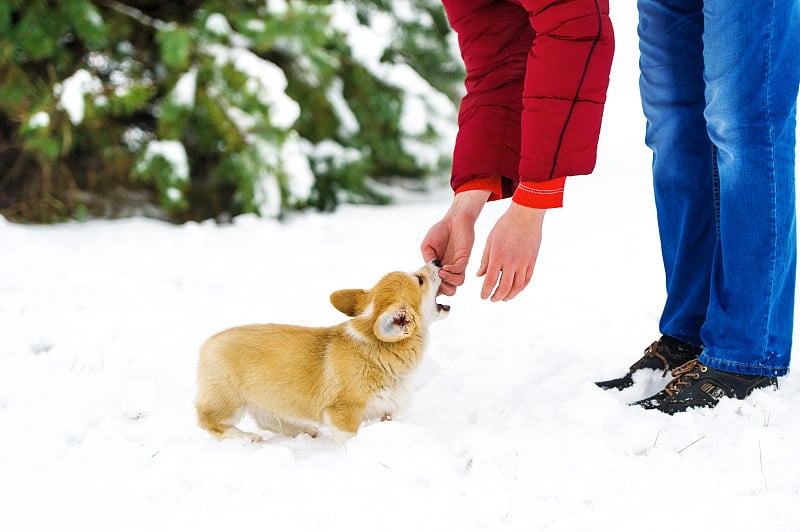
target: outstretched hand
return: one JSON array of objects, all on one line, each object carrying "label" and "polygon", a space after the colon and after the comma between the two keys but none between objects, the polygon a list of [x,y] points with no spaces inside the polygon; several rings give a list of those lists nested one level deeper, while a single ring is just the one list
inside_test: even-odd
[{"label": "outstretched hand", "polygon": [[491,301],[506,301],[514,298],[527,286],[532,277],[542,238],[542,227],[545,210],[535,209],[512,203],[508,210],[497,222],[489,235],[477,275],[485,277],[481,292],[481,298],[486,299],[491,296]]},{"label": "outstretched hand", "polygon": [[426,235],[421,245],[421,250],[424,260],[428,262],[434,259],[439,259],[443,265],[439,275],[442,281],[439,292],[449,296],[454,295],[457,287],[464,283],[466,270],[474,242],[475,236],[474,225],[489,195],[489,191],[467,191],[459,194],[454,198],[453,203],[443,219],[433,225]]}]

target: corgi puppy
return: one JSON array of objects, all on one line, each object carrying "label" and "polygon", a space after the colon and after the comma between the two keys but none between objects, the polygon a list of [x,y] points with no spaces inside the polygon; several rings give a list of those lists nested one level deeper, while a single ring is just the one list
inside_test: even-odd
[{"label": "corgi puppy", "polygon": [[355,435],[362,421],[373,419],[388,420],[403,401],[404,383],[421,360],[429,325],[448,315],[450,308],[435,301],[441,282],[438,274],[442,264],[436,259],[413,273],[395,272],[387,274],[370,290],[356,289],[338,290],[329,297],[333,307],[353,318],[333,327],[310,327],[276,324],[265,324],[234,327],[212,336],[201,347],[198,367],[196,409],[200,426],[218,438],[241,437],[262,441],[259,435],[242,431],[235,425],[248,411],[261,429],[292,436],[304,433],[316,437],[321,426],[329,426],[338,442],[343,442]]}]

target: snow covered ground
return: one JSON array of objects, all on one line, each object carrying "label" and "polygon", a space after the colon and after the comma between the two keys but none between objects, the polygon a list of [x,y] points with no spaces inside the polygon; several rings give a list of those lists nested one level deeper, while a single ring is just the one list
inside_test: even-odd
[{"label": "snow covered ground", "polygon": [[[277,530],[568,531],[701,530],[800,531],[800,468],[798,464],[800,382],[795,374],[781,380],[780,391],[758,391],[745,401],[724,400],[716,409],[669,416],[625,406],[628,402],[655,392],[665,381],[654,375],[624,392],[602,392],[592,381],[621,374],[658,335],[657,322],[664,291],[642,119],[637,93],[635,15],[631,7],[616,5],[617,53],[596,174],[570,180],[564,209],[547,213],[544,241],[532,284],[514,301],[495,305],[478,299],[480,284],[472,275],[450,302],[451,317],[435,324],[409,410],[392,422],[368,424],[344,448],[325,438],[273,438],[262,444],[213,440],[196,426],[193,405],[197,348],[210,334],[231,325],[271,321],[325,326],[344,320],[328,303],[329,292],[346,287],[368,287],[388,270],[413,270],[421,264],[418,246],[428,227],[442,215],[451,197],[445,189],[421,198],[410,194],[393,207],[344,207],[334,214],[293,215],[285,224],[243,216],[227,227],[208,223],[173,226],[149,220],[95,221],[47,227],[13,225],[0,218],[0,525],[7,531],[206,530],[233,529]],[[470,274],[474,274],[486,235],[506,203],[488,205],[480,224]]]}]

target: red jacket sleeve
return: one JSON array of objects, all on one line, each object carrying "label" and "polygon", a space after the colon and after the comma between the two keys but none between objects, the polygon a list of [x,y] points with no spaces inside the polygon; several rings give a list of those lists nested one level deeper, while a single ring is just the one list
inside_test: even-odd
[{"label": "red jacket sleeve", "polygon": [[594,167],[601,121],[614,45],[612,28],[608,13],[608,0],[443,0],[452,27],[457,33],[467,75],[465,82],[466,92],[459,109],[459,129],[453,156],[451,184],[455,191],[476,188],[474,181],[493,183],[491,199],[514,196],[514,201],[531,206],[543,197],[547,199],[542,206],[560,206],[565,176],[591,173]]}]

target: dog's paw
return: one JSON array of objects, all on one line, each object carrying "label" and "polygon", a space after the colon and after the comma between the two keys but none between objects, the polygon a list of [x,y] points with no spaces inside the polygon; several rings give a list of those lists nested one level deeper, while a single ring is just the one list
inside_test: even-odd
[{"label": "dog's paw", "polygon": [[293,437],[296,437],[304,435],[308,436],[314,439],[319,436],[319,431],[317,428],[309,426],[298,426],[297,430],[293,431],[290,435]]},{"label": "dog's paw", "polygon": [[391,421],[393,420],[393,416],[391,412],[385,412],[381,418],[380,419],[381,422]]},{"label": "dog's paw", "polygon": [[243,439],[248,440],[253,443],[260,443],[264,442],[264,438],[261,436],[255,433],[244,431],[234,426],[230,426],[219,433],[219,439]]}]

